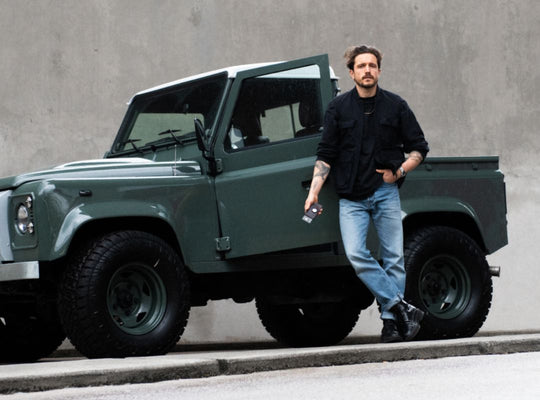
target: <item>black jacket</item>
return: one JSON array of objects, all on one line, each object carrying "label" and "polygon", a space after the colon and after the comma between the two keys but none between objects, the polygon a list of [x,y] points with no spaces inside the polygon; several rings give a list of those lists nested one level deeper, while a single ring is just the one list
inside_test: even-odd
[{"label": "black jacket", "polygon": [[413,151],[418,151],[425,158],[429,148],[422,131],[412,111],[404,99],[391,92],[378,88],[375,99],[375,109],[374,114],[376,131],[374,135],[364,135],[364,115],[363,104],[358,95],[356,88],[335,98],[331,101],[325,114],[324,127],[322,138],[317,150],[317,159],[328,163],[331,167],[331,173],[337,193],[341,195],[351,195],[358,170],[360,157],[364,157],[368,148],[373,161],[373,168],[390,169],[394,172],[399,168],[405,159],[404,154]]}]

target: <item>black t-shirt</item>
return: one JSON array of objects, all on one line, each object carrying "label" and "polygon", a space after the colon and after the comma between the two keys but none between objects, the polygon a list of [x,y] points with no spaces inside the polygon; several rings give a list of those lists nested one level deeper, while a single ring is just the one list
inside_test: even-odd
[{"label": "black t-shirt", "polygon": [[347,195],[342,195],[342,197],[352,200],[362,200],[372,195],[380,186],[383,182],[382,175],[376,172],[375,157],[374,159],[376,140],[375,114],[376,110],[375,103],[375,97],[365,98],[358,97],[356,98],[359,102],[359,112],[363,112],[363,137],[359,138],[362,150],[359,162],[359,166],[354,183],[352,193]]}]

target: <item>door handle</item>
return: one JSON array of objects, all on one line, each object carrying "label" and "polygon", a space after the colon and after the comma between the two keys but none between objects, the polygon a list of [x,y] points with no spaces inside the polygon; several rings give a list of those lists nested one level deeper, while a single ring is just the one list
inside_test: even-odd
[{"label": "door handle", "polygon": [[312,181],[311,178],[310,180],[302,181],[301,184],[304,189],[308,191],[309,191]]}]

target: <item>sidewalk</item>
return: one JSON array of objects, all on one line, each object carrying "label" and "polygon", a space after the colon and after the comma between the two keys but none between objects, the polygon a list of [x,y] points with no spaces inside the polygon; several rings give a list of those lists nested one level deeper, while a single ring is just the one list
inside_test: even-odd
[{"label": "sidewalk", "polygon": [[304,349],[280,348],[273,342],[248,345],[243,349],[236,345],[209,346],[178,346],[175,351],[164,356],[117,359],[103,359],[89,360],[81,357],[72,352],[60,353],[58,358],[50,358],[31,364],[0,365],[0,393],[40,391],[81,386],[116,385],[131,383],[145,383],[177,379],[186,379],[225,375],[242,374],[283,369],[356,364],[387,361],[440,358],[445,357],[540,351],[540,333],[521,333],[448,340],[387,344],[373,343],[374,338],[357,338],[354,344]]}]

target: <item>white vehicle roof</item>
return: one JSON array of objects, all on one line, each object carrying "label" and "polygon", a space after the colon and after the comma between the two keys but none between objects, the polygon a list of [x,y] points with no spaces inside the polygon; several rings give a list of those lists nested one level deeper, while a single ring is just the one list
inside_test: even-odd
[{"label": "white vehicle roof", "polygon": [[[235,78],[238,73],[261,67],[283,63],[283,61],[278,62],[260,63],[233,66],[224,68],[203,73],[187,77],[150,88],[136,93],[130,100],[128,103],[129,105],[135,96],[163,89],[187,82],[194,81],[214,75],[225,72],[228,78]],[[266,75],[266,77],[279,78],[317,78],[320,76],[317,65],[312,65],[292,70],[288,70],[272,74]],[[338,78],[330,66],[330,78],[333,80],[337,80]]]}]

